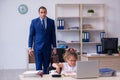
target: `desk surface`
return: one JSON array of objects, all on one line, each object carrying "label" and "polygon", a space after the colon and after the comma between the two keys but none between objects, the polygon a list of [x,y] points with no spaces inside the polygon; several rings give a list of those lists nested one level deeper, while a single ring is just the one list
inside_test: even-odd
[{"label": "desk surface", "polygon": [[19,75],[20,80],[120,80],[120,72],[116,74],[118,75],[114,77],[101,77],[97,78],[85,79],[75,79],[71,77],[65,77],[63,76],[59,78],[54,78],[50,76],[52,75],[43,75],[43,77],[24,77],[23,75]]},{"label": "desk surface", "polygon": [[98,58],[120,58],[120,56],[118,54],[110,55],[101,54],[95,55],[87,55],[85,54],[80,56],[85,57],[90,57],[95,58],[93,57]]}]

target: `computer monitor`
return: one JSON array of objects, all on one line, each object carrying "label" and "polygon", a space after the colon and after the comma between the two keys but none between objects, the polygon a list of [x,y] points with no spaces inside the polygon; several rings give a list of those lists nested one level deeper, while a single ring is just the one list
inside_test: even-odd
[{"label": "computer monitor", "polygon": [[105,54],[111,55],[117,53],[118,53],[118,38],[103,38],[101,39],[102,49],[102,53]]}]

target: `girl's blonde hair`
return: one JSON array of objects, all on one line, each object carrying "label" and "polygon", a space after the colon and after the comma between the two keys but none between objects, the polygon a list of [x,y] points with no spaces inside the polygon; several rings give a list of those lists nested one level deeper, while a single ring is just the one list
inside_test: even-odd
[{"label": "girl's blonde hair", "polygon": [[78,59],[77,54],[77,50],[76,50],[73,48],[69,48],[67,49],[66,49],[65,53],[63,55],[64,60],[67,61],[65,60],[69,58],[69,56],[73,56],[77,59]]}]

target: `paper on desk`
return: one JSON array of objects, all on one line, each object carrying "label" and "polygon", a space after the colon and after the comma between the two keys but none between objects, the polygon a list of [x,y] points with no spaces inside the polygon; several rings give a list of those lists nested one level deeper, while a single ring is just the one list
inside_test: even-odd
[{"label": "paper on desk", "polygon": [[56,70],[52,70],[48,73],[51,75],[57,75],[58,73],[57,74]]},{"label": "paper on desk", "polygon": [[40,71],[25,71],[23,74],[24,77],[35,77],[40,76],[36,74]]},{"label": "paper on desk", "polygon": [[100,54],[94,53],[88,53],[87,56],[96,56]]},{"label": "paper on desk", "polygon": [[73,76],[77,74],[74,72],[70,72],[72,73],[62,73],[62,75],[67,76]]}]

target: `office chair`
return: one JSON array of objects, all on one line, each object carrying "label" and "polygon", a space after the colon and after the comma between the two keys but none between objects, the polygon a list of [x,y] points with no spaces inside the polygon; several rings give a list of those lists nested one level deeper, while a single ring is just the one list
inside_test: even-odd
[{"label": "office chair", "polygon": [[[50,70],[56,70],[54,69],[56,68],[52,67],[52,63],[58,63],[58,61],[59,59],[59,62],[65,62],[63,58],[63,54],[65,53],[65,49],[63,48],[57,48],[57,55],[54,55],[54,57],[51,57],[50,66],[48,68],[47,73],[48,75]],[[55,59],[55,60],[54,61],[54,59]],[[58,59],[57,59],[57,58],[58,58]]]}]

